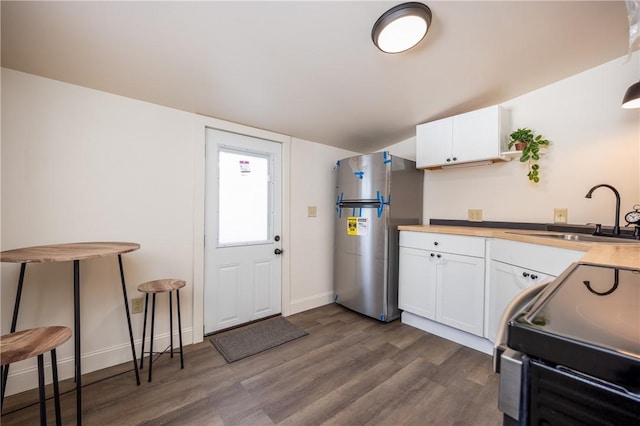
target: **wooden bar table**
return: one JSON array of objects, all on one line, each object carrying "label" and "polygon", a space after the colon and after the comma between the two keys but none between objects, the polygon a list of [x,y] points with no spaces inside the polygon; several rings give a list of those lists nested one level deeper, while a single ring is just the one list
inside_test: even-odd
[{"label": "wooden bar table", "polygon": [[[81,242],[38,246],[3,251],[0,254],[0,262],[21,263],[20,272],[10,332],[15,332],[26,267],[26,263],[69,262],[73,262],[74,300],[74,329],[76,397],[77,415],[77,424],[80,425],[82,421],[81,378],[80,302],[80,277],[79,264],[80,260],[117,255],[118,258],[124,303],[128,325],[133,362],[137,385],[140,385],[140,381],[129,308],[122,259],[122,254],[137,250],[141,247],[138,243],[123,242]],[[4,398],[4,392],[8,375],[8,365],[2,377],[2,398]]]}]

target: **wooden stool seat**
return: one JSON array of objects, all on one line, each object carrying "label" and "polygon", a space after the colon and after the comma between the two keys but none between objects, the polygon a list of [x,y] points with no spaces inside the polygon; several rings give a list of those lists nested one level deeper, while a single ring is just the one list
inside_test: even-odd
[{"label": "wooden stool seat", "polygon": [[172,279],[162,279],[143,283],[138,286],[138,291],[145,293],[156,293],[167,292],[179,289],[185,287],[186,283],[184,280]]},{"label": "wooden stool seat", "polygon": [[[41,425],[46,425],[46,403],[44,369],[44,353],[51,352],[51,364],[53,380],[55,411],[57,425],[61,424],[60,404],[56,352],[56,348],[68,340],[72,333],[70,327],[56,326],[34,328],[0,336],[0,365],[3,375],[10,364],[28,359],[33,357],[37,357]],[[0,405],[1,411],[4,395],[4,380]]]},{"label": "wooden stool seat", "polygon": [[[180,301],[179,290],[187,285],[184,280],[174,279],[160,279],[143,283],[138,286],[138,291],[145,294],[145,301],[144,316],[140,369],[143,369],[143,362],[145,353],[149,353],[149,367],[148,382],[152,382],[152,377],[153,355],[158,353],[158,357],[167,351],[173,359],[174,354],[173,337],[172,294],[174,290],[176,294],[177,315],[178,321],[179,351],[182,370],[184,368],[180,308]],[[154,352],[153,348],[154,340],[155,308],[156,295],[159,293],[169,293],[170,346],[162,352]],[[149,304],[149,295],[152,294],[151,329],[150,348],[149,352],[145,352],[145,344],[147,321],[147,315]]]},{"label": "wooden stool seat", "polygon": [[4,366],[10,364],[37,356],[50,351],[56,348],[68,340],[71,336],[72,332],[69,327],[57,326],[40,327],[8,334],[0,337],[0,365]]}]

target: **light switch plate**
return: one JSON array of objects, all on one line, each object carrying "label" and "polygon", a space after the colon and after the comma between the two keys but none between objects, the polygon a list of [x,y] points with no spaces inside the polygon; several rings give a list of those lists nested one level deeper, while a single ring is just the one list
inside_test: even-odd
[{"label": "light switch plate", "polygon": [[308,206],[307,208],[308,212],[307,216],[310,217],[317,217],[317,207],[315,206]]}]

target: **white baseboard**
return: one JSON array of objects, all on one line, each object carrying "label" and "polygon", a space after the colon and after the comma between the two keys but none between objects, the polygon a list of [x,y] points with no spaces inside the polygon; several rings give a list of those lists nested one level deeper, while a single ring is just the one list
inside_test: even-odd
[{"label": "white baseboard", "polygon": [[403,311],[401,317],[401,322],[427,332],[444,338],[489,355],[493,355],[493,343],[487,339],[456,329],[435,321],[413,314],[409,312]]},{"label": "white baseboard", "polygon": [[322,306],[329,304],[333,302],[333,291],[329,291],[321,294],[295,300],[291,301],[290,306],[290,313],[291,315]]},{"label": "white baseboard", "polygon": [[[131,348],[130,344],[126,343],[97,351],[82,354],[82,373],[84,374],[124,363],[130,363],[133,370]],[[6,396],[11,395],[38,387],[37,368],[36,357],[16,364],[11,364],[7,383]],[[59,354],[57,362],[58,370],[59,381],[74,377],[75,365],[73,356],[61,358]],[[169,333],[154,336],[154,350],[163,350],[170,345]],[[52,382],[50,354],[46,353],[45,358],[45,380],[47,384]],[[192,342],[192,328],[182,330],[183,347]],[[135,342],[136,348],[136,355],[140,360],[142,340],[138,338]],[[179,346],[178,333],[174,331],[174,349]],[[145,351],[149,350],[150,339],[148,337],[145,342]],[[135,379],[132,371],[132,380],[135,384]]]}]

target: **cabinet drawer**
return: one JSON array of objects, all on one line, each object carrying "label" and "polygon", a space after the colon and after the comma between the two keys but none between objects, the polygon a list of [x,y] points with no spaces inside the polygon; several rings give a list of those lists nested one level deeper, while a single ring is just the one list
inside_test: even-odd
[{"label": "cabinet drawer", "polygon": [[409,231],[400,231],[400,246],[431,251],[443,252],[470,256],[481,257],[485,257],[485,239],[480,237],[475,237],[445,234],[429,233]]},{"label": "cabinet drawer", "polygon": [[493,239],[490,244],[490,259],[551,275],[556,276],[560,275],[570,264],[577,261],[584,255],[583,251],[574,250],[506,240]]}]

